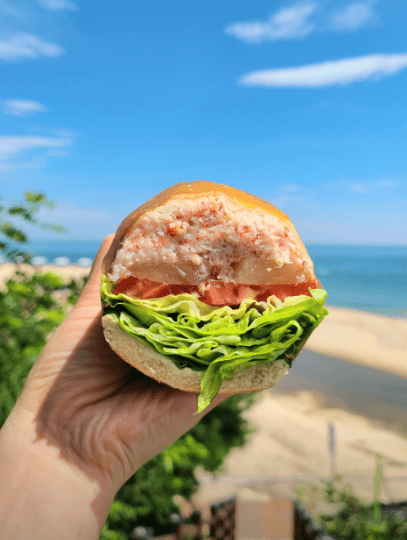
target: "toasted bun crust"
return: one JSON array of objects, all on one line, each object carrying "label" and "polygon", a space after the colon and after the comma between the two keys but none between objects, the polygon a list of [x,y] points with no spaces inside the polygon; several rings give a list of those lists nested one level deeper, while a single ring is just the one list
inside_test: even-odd
[{"label": "toasted bun crust", "polygon": [[[131,336],[121,328],[109,314],[102,317],[102,323],[105,337],[111,348],[124,360],[152,379],[178,389],[191,392],[199,392],[203,372],[194,371],[189,368],[179,370],[170,359],[160,354],[140,340]],[[227,394],[232,394],[259,391],[274,386],[282,377],[288,373],[289,365],[283,360],[278,360],[270,364],[261,366],[255,366],[247,370],[239,372],[229,381],[223,380],[220,393]]]},{"label": "toasted bun crust", "polygon": [[138,221],[142,215],[163,205],[172,200],[184,200],[207,196],[222,195],[229,198],[235,203],[242,206],[243,208],[252,210],[261,209],[276,217],[286,224],[292,231],[295,237],[298,250],[304,257],[309,258],[306,249],[289,217],[284,213],[267,201],[263,199],[232,187],[207,181],[196,181],[192,182],[184,182],[178,183],[164,190],[135,210],[124,219],[118,228],[112,244],[104,260],[102,270],[107,275],[110,271],[117,251],[122,241],[135,227]]},{"label": "toasted bun crust", "polygon": [[[310,260],[305,248],[289,217],[267,201],[229,186],[221,185],[205,181],[179,183],[163,191],[142,205],[123,220],[119,227],[112,244],[104,260],[102,269],[105,274],[110,273],[116,254],[124,238],[131,233],[142,216],[147,212],[154,210],[172,200],[186,200],[205,196],[222,195],[228,197],[234,203],[245,209],[255,210],[260,209],[267,212],[280,220],[292,231],[298,251],[304,255],[304,259]],[[182,370],[178,369],[172,361],[138,339],[123,331],[110,315],[105,315],[102,320],[105,337],[110,346],[120,357],[146,375],[156,380],[185,391],[199,392],[202,373],[186,368]],[[289,366],[283,359],[263,366],[256,366],[236,374],[231,381],[223,381],[220,392],[230,394],[257,391],[273,386],[288,372]],[[308,272],[313,284],[320,285],[314,274],[311,262]],[[281,283],[289,283],[293,281],[283,281]]]}]

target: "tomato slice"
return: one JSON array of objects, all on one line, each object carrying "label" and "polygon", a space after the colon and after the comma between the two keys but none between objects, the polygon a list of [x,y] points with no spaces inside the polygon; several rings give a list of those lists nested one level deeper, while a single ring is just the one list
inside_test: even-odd
[{"label": "tomato slice", "polygon": [[203,294],[198,290],[198,286],[194,285],[165,284],[146,279],[140,279],[136,277],[128,277],[118,282],[113,290],[115,294],[123,293],[131,297],[143,299],[147,299],[158,298],[170,295],[176,295],[184,293],[193,294],[201,301],[207,304],[217,306],[222,306],[226,305],[233,306],[240,305],[241,301],[248,297],[258,301],[265,301],[269,296],[274,295],[282,301],[289,296],[306,295],[310,296],[309,288],[319,288],[319,284],[316,279],[312,279],[307,282],[295,285],[291,284],[275,285],[249,285],[214,281],[208,283]]}]

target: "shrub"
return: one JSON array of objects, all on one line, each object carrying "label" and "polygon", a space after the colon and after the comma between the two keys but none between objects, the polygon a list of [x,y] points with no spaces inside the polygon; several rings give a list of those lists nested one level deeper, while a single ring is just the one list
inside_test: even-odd
[{"label": "shrub", "polygon": [[[67,311],[67,307],[75,302],[84,282],[73,281],[65,285],[60,275],[51,272],[45,273],[36,273],[30,276],[23,272],[17,271],[13,279],[7,281],[5,290],[0,290],[0,428],[11,410],[21,390],[23,384],[35,360],[44,346],[49,335],[63,320]],[[56,292],[64,292],[65,300],[62,304],[56,298]]]},{"label": "shrub", "polygon": [[11,205],[4,205],[0,197],[0,250],[9,260],[14,261],[18,258],[25,261],[29,261],[31,256],[27,251],[23,251],[17,247],[28,242],[28,236],[15,221],[22,221],[26,224],[33,225],[43,229],[47,229],[56,232],[66,232],[66,228],[56,225],[42,222],[37,216],[41,209],[45,207],[51,209],[54,207],[54,203],[44,194],[39,192],[25,192],[21,201]]},{"label": "shrub", "polygon": [[407,540],[407,521],[399,521],[394,515],[390,514],[383,517],[376,512],[376,501],[372,504],[366,504],[357,498],[349,487],[343,486],[331,482],[327,482],[325,490],[325,501],[339,506],[339,510],[333,514],[321,514],[318,519],[324,526],[327,534],[341,540]]}]

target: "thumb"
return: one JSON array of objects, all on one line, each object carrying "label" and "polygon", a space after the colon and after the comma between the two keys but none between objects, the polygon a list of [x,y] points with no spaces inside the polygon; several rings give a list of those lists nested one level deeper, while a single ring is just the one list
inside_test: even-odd
[{"label": "thumb", "polygon": [[77,303],[78,307],[86,304],[87,307],[92,307],[94,306],[100,309],[100,288],[102,273],[102,266],[103,260],[111,245],[115,234],[111,234],[106,237],[102,243],[94,260],[87,282]]}]

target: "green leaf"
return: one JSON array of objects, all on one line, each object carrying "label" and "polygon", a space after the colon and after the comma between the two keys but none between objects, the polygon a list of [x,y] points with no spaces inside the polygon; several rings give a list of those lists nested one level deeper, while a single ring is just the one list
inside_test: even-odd
[{"label": "green leaf", "polygon": [[48,223],[42,223],[44,224],[39,224],[41,228],[48,230],[51,230],[55,232],[64,233],[68,232],[68,229],[62,226],[60,226]]},{"label": "green leaf", "polygon": [[[24,243],[28,242],[28,237],[25,232],[16,226],[11,222],[5,221],[5,216],[10,216],[11,219],[19,219],[42,228],[63,234],[68,230],[64,227],[48,223],[42,223],[36,216],[41,208],[45,206],[51,209],[55,204],[47,198],[45,194],[41,193],[28,191],[24,195],[23,202],[9,206],[0,205],[0,232],[9,239],[15,242]],[[9,245],[3,241],[0,244],[0,250],[6,255],[9,260],[14,260],[18,254],[14,250],[10,250]],[[30,254],[22,254],[26,261],[30,259]]]},{"label": "green leaf", "polygon": [[15,228],[14,226],[9,223],[5,223],[1,226],[0,231],[2,232],[9,238],[17,242],[23,243],[27,242],[28,239],[24,232],[20,230]]},{"label": "green leaf", "polygon": [[15,262],[17,258],[18,257],[23,259],[23,262],[29,262],[31,258],[31,256],[29,253],[20,251],[20,250],[13,249],[8,251],[7,252],[7,258],[11,261]]},{"label": "green leaf", "polygon": [[8,213],[11,215],[23,215],[27,214],[27,209],[22,206],[16,206],[8,209]]},{"label": "green leaf", "polygon": [[198,409],[196,414],[201,412],[207,408],[216,396],[221,388],[222,382],[222,375],[220,371],[215,364],[210,364],[204,374],[202,378],[201,387],[201,391],[198,398]]},{"label": "green leaf", "polygon": [[246,299],[236,308],[228,306],[218,307],[205,304],[192,295],[186,294],[143,300],[113,293],[113,284],[103,275],[101,291],[104,313],[111,315],[119,326],[129,334],[155,349],[159,353],[171,359],[179,369],[189,368],[203,372],[198,409],[199,413],[208,406],[220,390],[223,380],[230,380],[240,371],[279,360],[283,362],[280,368],[289,367],[293,358],[297,355],[303,343],[328,313],[324,306],[326,291],[309,289],[311,296],[304,295],[288,298],[283,302],[271,296],[266,302],[255,302],[251,299]]},{"label": "green leaf", "polygon": [[36,204],[44,202],[46,200],[46,196],[44,194],[40,193],[26,192],[25,195],[25,199],[29,202]]}]

